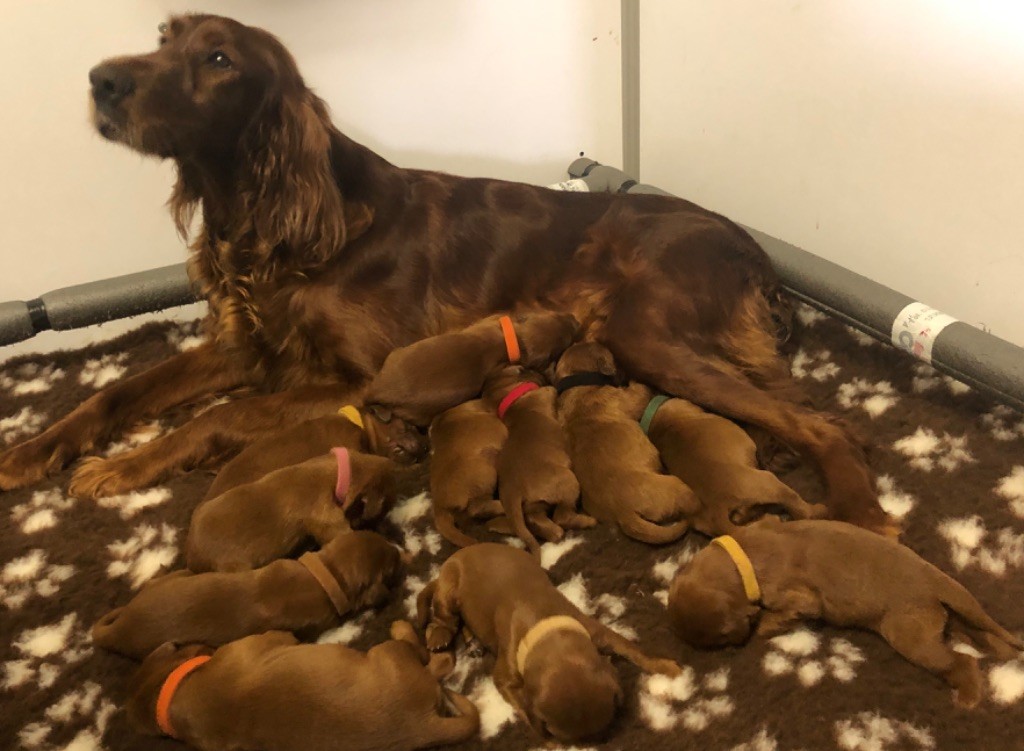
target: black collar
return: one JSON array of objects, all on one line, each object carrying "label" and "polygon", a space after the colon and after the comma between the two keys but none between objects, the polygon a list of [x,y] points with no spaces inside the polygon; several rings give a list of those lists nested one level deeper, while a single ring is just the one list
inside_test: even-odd
[{"label": "black collar", "polygon": [[616,378],[600,372],[592,371],[586,371],[567,376],[556,383],[556,392],[560,395],[565,391],[580,386],[617,386]]}]

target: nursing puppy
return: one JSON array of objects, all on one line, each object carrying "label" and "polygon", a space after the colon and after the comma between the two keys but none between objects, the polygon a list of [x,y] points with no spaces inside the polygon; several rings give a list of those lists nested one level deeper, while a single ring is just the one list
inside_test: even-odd
[{"label": "nursing puppy", "polygon": [[710,536],[732,534],[738,526],[751,522],[765,513],[783,512],[794,519],[819,518],[827,514],[826,506],[809,504],[772,473],[758,468],[755,443],[744,430],[730,420],[707,412],[688,401],[674,398],[663,401],[664,397],[655,397],[644,411],[640,424],[658,451],[666,469],[686,483],[696,494],[700,502],[700,511],[690,519],[693,528]]},{"label": "nursing puppy", "polygon": [[279,560],[251,572],[194,574],[184,569],[150,581],[126,606],[118,608],[103,616],[92,628],[93,643],[105,649],[140,659],[165,642],[218,646],[248,635],[278,629],[312,637],[339,624],[349,613],[382,604],[401,575],[401,562],[398,549],[375,532],[361,531],[339,534],[319,551],[308,553],[298,560]]},{"label": "nursing puppy", "polygon": [[432,450],[430,465],[430,490],[435,527],[442,536],[454,545],[463,547],[474,544],[478,541],[459,529],[457,520],[467,518],[487,518],[502,514],[502,504],[494,499],[498,481],[497,464],[499,454],[508,434],[507,428],[492,409],[480,400],[473,400],[447,410],[433,420],[429,433]]},{"label": "nursing puppy", "polygon": [[[480,715],[469,699],[442,688],[424,666],[425,653],[408,623],[392,625],[392,639],[364,653],[338,644],[300,644],[290,632],[273,631],[232,642],[214,651],[207,647],[192,645],[180,648],[169,642],[148,655],[134,678],[126,708],[129,722],[145,735],[171,735],[200,750],[257,749],[264,751],[405,751],[462,742],[477,735]],[[158,699],[173,670],[194,668],[172,693],[158,707]]]},{"label": "nursing puppy", "polygon": [[399,418],[383,423],[368,410],[347,405],[337,412],[308,420],[259,440],[244,449],[218,472],[206,495],[207,499],[213,498],[232,488],[257,480],[270,472],[326,454],[333,447],[344,447],[354,451],[386,456],[401,464],[406,464],[418,461],[426,455],[428,447],[425,437],[414,427]]},{"label": "nursing puppy", "polygon": [[279,558],[288,557],[310,542],[323,546],[340,533],[377,519],[391,507],[399,495],[399,488],[409,488],[402,475],[422,472],[416,467],[402,467],[388,459],[338,448],[330,453],[268,474],[254,482],[239,486],[201,504],[193,514],[186,544],[186,567],[194,572],[217,571],[241,571],[261,567]]},{"label": "nursing puppy", "polygon": [[558,405],[559,418],[565,431],[573,469],[581,485],[583,509],[600,521],[617,523],[628,536],[652,544],[668,543],[681,537],[689,527],[688,518],[699,512],[700,503],[693,491],[675,476],[662,474],[660,456],[637,422],[652,396],[650,389],[637,382],[621,389],[614,359],[607,349],[596,343],[573,344],[562,356],[555,369],[556,385],[561,392]]},{"label": "nursing puppy", "polygon": [[598,621],[583,614],[558,591],[535,559],[525,552],[503,544],[481,543],[456,552],[442,565],[438,577],[418,595],[418,622],[425,627],[427,648],[436,651],[450,649],[461,624],[497,656],[493,676],[496,686],[537,733],[568,742],[597,736],[608,728],[623,697],[616,672],[602,653],[622,656],[647,671],[676,675],[680,669],[674,661],[647,656],[638,646],[615,633]]},{"label": "nursing puppy", "polygon": [[[802,619],[820,619],[835,626],[862,628],[879,633],[902,657],[942,677],[953,689],[956,704],[973,708],[981,699],[983,685],[976,658],[953,650],[945,640],[946,627],[1005,660],[1014,656],[1024,643],[997,624],[964,587],[904,546],[865,529],[836,521],[811,520],[783,522],[770,517],[736,531],[734,538],[743,553],[731,554],[721,545],[712,544],[696,555],[671,583],[668,606],[670,621],[683,639],[696,647],[715,647],[744,644],[754,631],[765,637],[785,630]],[[747,569],[746,584],[739,571]]]},{"label": "nursing puppy", "polygon": [[427,426],[441,412],[480,395],[486,376],[498,367],[511,362],[534,368],[543,368],[570,345],[578,329],[578,321],[570,314],[541,311],[510,316],[489,316],[460,331],[438,335],[392,351],[370,384],[364,402],[372,412],[385,423],[396,416],[418,426]]},{"label": "nursing puppy", "polygon": [[[508,437],[498,457],[498,495],[513,532],[524,541],[531,552],[539,556],[540,546],[526,521],[547,532],[546,538],[555,542],[564,536],[564,528],[583,528],[595,525],[596,520],[576,512],[581,486],[572,470],[563,432],[556,416],[556,394],[539,373],[514,365],[492,372],[484,386],[484,400],[508,426]],[[554,520],[548,518],[547,507],[554,507]],[[532,510],[526,514],[528,504]]]}]

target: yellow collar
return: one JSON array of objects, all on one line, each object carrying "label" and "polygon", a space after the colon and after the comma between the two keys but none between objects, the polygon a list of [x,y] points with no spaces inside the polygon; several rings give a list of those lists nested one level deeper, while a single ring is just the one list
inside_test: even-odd
[{"label": "yellow collar", "polygon": [[358,409],[352,405],[346,405],[339,409],[337,414],[346,418],[362,430],[366,429],[361,415]]},{"label": "yellow collar", "polygon": [[583,624],[571,616],[553,616],[541,620],[531,627],[520,641],[516,652],[516,664],[518,672],[522,676],[529,654],[539,641],[553,631],[562,630],[574,630],[583,634],[590,638],[589,632]]},{"label": "yellow collar", "polygon": [[752,603],[758,603],[761,598],[760,587],[752,564],[749,558],[734,538],[727,535],[712,539],[712,544],[717,544],[727,552],[732,559],[741,577],[747,598]]}]

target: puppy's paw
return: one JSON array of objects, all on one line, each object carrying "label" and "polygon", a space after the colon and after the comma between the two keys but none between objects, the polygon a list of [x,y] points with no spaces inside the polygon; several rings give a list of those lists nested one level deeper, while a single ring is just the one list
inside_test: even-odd
[{"label": "puppy's paw", "polygon": [[75,470],[68,487],[69,495],[82,499],[96,499],[124,493],[143,487],[147,484],[135,467],[130,462],[126,462],[120,457],[109,459],[101,457],[87,457],[81,461]]},{"label": "puppy's paw", "polygon": [[452,673],[456,664],[454,655],[449,651],[445,651],[431,654],[427,667],[428,672],[437,680],[442,680]]},{"label": "puppy's paw", "polygon": [[440,651],[448,648],[454,639],[455,633],[451,628],[437,623],[432,623],[427,626],[426,633],[426,645],[428,650],[432,652]]},{"label": "puppy's paw", "polygon": [[62,447],[55,442],[45,440],[41,436],[0,452],[0,492],[21,488],[43,479],[50,474],[59,470],[63,465],[65,456],[70,456],[72,452],[70,447]]},{"label": "puppy's paw", "polygon": [[660,674],[672,677],[676,677],[682,673],[682,668],[673,660],[665,658],[655,658],[650,660],[647,669],[648,672]]},{"label": "puppy's paw", "polygon": [[977,687],[962,688],[953,691],[953,699],[955,706],[961,709],[972,710],[976,708],[981,700],[981,694]]}]

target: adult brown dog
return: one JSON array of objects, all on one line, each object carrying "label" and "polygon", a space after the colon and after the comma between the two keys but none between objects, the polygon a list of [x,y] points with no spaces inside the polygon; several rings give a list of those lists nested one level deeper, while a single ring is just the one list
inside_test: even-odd
[{"label": "adult brown dog", "polygon": [[233,573],[193,573],[183,569],[152,580],[126,605],[112,610],[97,621],[92,630],[93,643],[105,649],[140,659],[165,642],[218,646],[243,637],[272,630],[284,630],[312,637],[336,625],[349,613],[382,604],[401,575],[401,561],[398,549],[374,532],[360,531],[340,534],[319,551],[307,555],[320,560],[277,560],[257,570]]},{"label": "adult brown dog", "polygon": [[737,530],[733,536],[750,564],[757,583],[751,592],[740,576],[741,567],[725,548],[712,544],[696,555],[671,583],[668,606],[670,620],[687,643],[706,647],[744,644],[754,630],[766,637],[785,630],[803,619],[820,619],[834,625],[867,629],[878,633],[904,658],[944,678],[955,691],[956,703],[969,708],[980,702],[982,686],[976,657],[953,650],[945,640],[947,627],[1006,660],[1024,648],[1024,643],[996,623],[964,587],[901,544],[842,522],[815,520],[786,522],[771,517]]},{"label": "adult brown dog", "polygon": [[461,623],[496,656],[493,679],[498,690],[516,707],[535,731],[569,742],[598,735],[608,728],[623,697],[616,672],[601,653],[621,655],[646,671],[677,675],[681,669],[674,661],[647,656],[638,646],[577,609],[553,584],[535,559],[526,552],[502,544],[482,543],[459,550],[443,564],[437,578],[423,589],[417,599],[419,624],[426,627],[426,646],[434,651],[450,648]]},{"label": "adult brown dog", "polygon": [[492,313],[542,308],[571,313],[587,327],[587,336],[605,344],[631,377],[736,420],[759,426],[817,462],[826,483],[828,504],[836,517],[879,528],[886,524],[863,453],[838,424],[785,398],[794,384],[774,335],[790,318],[776,277],[763,250],[737,224],[684,200],[662,196],[564,192],[488,179],[469,179],[433,172],[399,169],[336,130],[323,103],[306,87],[292,56],[271,34],[210,14],[172,17],[162,28],[159,48],[149,54],[109,59],[90,71],[95,124],[102,136],[148,155],[173,161],[179,174],[170,205],[183,234],[198,207],[203,221],[192,241],[190,272],[209,302],[208,343],[101,391],[40,435],[0,454],[0,489],[20,487],[53,473],[133,423],[205,395],[247,385],[275,394],[219,405],[198,418],[184,435],[180,430],[135,451],[82,466],[73,481],[79,496],[111,495],[145,485],[183,463],[196,445],[214,445],[228,428],[237,442],[261,436],[276,421],[275,406],[311,398],[307,389],[338,383],[355,391],[369,381],[392,350],[426,337],[461,328]]},{"label": "adult brown dog", "polygon": [[269,751],[332,751],[341,748],[357,751],[405,751],[467,741],[477,733],[480,716],[471,701],[441,687],[424,666],[426,655],[408,624],[402,630],[398,622],[392,626],[392,639],[363,653],[338,644],[300,644],[290,632],[273,631],[232,642],[215,650],[194,645],[179,648],[170,642],[149,654],[136,674],[126,709],[130,723],[146,735],[162,735],[156,709],[161,688],[170,674],[188,659],[212,654],[211,659],[191,672],[172,696],[165,718],[166,729],[190,746],[205,751],[233,748],[262,749]]}]

